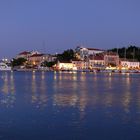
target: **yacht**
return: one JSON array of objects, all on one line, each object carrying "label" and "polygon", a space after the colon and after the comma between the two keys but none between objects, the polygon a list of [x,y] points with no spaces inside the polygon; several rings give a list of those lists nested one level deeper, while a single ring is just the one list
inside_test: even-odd
[{"label": "yacht", "polygon": [[12,68],[3,62],[0,62],[0,71],[11,71],[12,69]]}]

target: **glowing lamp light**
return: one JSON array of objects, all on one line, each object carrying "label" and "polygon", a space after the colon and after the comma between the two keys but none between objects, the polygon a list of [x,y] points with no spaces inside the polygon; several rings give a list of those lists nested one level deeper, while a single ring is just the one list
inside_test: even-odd
[{"label": "glowing lamp light", "polygon": [[36,64],[34,60],[33,65],[35,65]]}]

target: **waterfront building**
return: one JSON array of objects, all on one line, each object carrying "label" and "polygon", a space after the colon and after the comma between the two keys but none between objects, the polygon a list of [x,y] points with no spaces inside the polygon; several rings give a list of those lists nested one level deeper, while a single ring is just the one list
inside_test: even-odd
[{"label": "waterfront building", "polygon": [[104,59],[104,55],[102,54],[98,54],[90,56],[89,57],[89,68],[93,69],[94,68],[99,68],[99,69],[104,67],[105,63]]},{"label": "waterfront building", "polygon": [[57,56],[49,54],[46,54],[44,60],[45,58],[45,61],[49,62],[53,62],[57,60]]},{"label": "waterfront building", "polygon": [[20,58],[24,58],[27,59],[28,62],[26,63],[29,63],[31,65],[39,65],[43,62],[45,61],[49,62],[53,62],[56,61],[57,57],[53,55],[49,54],[43,54],[38,51],[24,51],[20,53],[16,56],[16,59]]},{"label": "waterfront building", "polygon": [[81,60],[85,60],[91,55],[95,55],[99,53],[103,53],[104,51],[104,50],[93,48],[87,48],[80,46],[79,46],[75,49],[76,55],[76,57]]},{"label": "waterfront building", "polygon": [[89,69],[89,62],[87,61],[83,61],[83,69]]},{"label": "waterfront building", "polygon": [[43,54],[33,54],[33,55],[29,57],[28,62],[32,65],[36,65],[37,66],[41,64],[45,59],[45,55]]},{"label": "waterfront building", "polygon": [[104,53],[104,60],[105,66],[119,66],[119,55],[117,53],[111,52],[108,52]]},{"label": "waterfront building", "polygon": [[27,51],[24,51],[20,53],[16,56],[16,59],[20,58],[24,58],[28,60],[28,58],[32,55],[31,52]]},{"label": "waterfront building", "polygon": [[42,54],[42,53],[36,50],[34,50],[30,52],[32,54],[30,55],[38,54]]},{"label": "waterfront building", "polygon": [[59,60],[56,65],[56,69],[59,70],[77,70],[77,69],[74,64],[70,62],[62,61],[60,62]]},{"label": "waterfront building", "polygon": [[75,68],[76,66],[78,70],[83,69],[95,69],[93,68],[98,69],[100,69],[104,67],[105,63],[104,58],[104,54],[102,53],[99,54],[91,55],[84,61],[85,60],[72,60],[72,62],[75,66]]},{"label": "waterfront building", "polygon": [[36,51],[24,51],[20,53],[16,56],[16,59],[20,58],[24,58],[28,60],[30,56],[31,57],[33,55],[38,54],[42,54],[40,52]]},{"label": "waterfront building", "polygon": [[76,70],[80,70],[84,68],[84,61],[78,60],[72,60],[72,64],[78,69]]},{"label": "waterfront building", "polygon": [[126,69],[136,69],[140,68],[140,62],[139,62],[135,60],[126,60],[128,59],[125,60],[121,59],[120,64],[121,62],[121,67],[122,67]]}]

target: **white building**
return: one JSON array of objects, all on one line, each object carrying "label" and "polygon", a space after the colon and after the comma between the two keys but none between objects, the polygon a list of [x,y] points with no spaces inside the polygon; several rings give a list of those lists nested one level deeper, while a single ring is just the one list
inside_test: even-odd
[{"label": "white building", "polygon": [[58,62],[56,66],[57,69],[60,70],[75,70],[75,68],[76,68],[74,64],[70,62]]},{"label": "white building", "polygon": [[45,61],[49,62],[53,62],[57,60],[57,56],[49,54],[46,54],[45,57]]},{"label": "white building", "polygon": [[140,62],[135,61],[131,61],[123,60],[121,62],[121,66],[126,68],[130,69],[133,68],[131,69],[136,68],[140,68]]},{"label": "white building", "polygon": [[89,67],[92,68],[99,68],[104,67],[105,63],[104,58],[104,56],[100,54],[101,55],[96,55],[92,57],[94,58],[89,59]]},{"label": "white building", "polygon": [[72,60],[72,64],[78,69],[76,70],[80,70],[83,69],[84,65],[84,62],[79,60]]},{"label": "white building", "polygon": [[103,53],[104,51],[104,50],[93,48],[86,48],[81,46],[79,47],[78,47],[75,49],[77,58],[82,59],[80,60],[85,60],[86,59],[91,55],[95,55],[99,53]]}]

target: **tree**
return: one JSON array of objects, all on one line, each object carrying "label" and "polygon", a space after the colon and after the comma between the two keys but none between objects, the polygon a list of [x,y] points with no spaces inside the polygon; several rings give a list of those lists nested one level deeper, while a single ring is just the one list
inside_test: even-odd
[{"label": "tree", "polygon": [[73,50],[71,49],[67,49],[69,50],[65,50],[62,54],[58,54],[57,57],[58,60],[61,61],[69,61],[73,59],[74,57],[75,59],[75,54]]},{"label": "tree", "polygon": [[41,65],[41,66],[48,67],[52,67],[57,63],[55,62],[50,62],[44,61]]},{"label": "tree", "polygon": [[27,60],[28,59],[22,58],[16,58],[18,59],[14,59],[11,61],[11,65],[14,67],[15,66],[20,66],[24,65]]},{"label": "tree", "polygon": [[120,58],[125,58],[126,57],[128,59],[135,59],[139,61],[140,61],[140,48],[132,45],[128,46],[130,47],[115,48],[108,50],[111,51],[116,52],[117,54],[117,51]]}]

